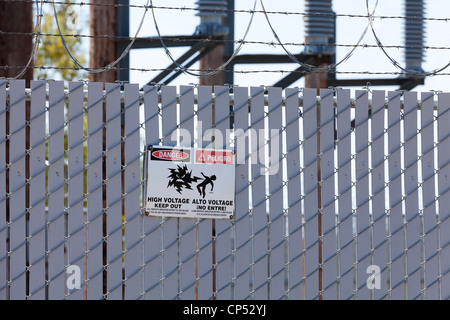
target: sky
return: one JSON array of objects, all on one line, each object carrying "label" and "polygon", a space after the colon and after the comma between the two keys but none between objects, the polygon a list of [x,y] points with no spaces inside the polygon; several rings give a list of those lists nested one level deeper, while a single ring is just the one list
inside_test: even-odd
[{"label": "sky", "polygon": [[[358,47],[348,60],[338,66],[337,72],[400,72],[378,47]],[[201,19],[191,10],[181,10],[155,9],[155,16],[162,36],[188,36],[193,34]],[[305,39],[303,15],[269,14],[270,21],[282,42],[303,43]],[[130,52],[130,68],[149,69],[160,69],[169,66],[171,62],[162,48],[156,49],[135,49]],[[337,17],[337,44],[352,45],[357,43],[367,25],[367,17]],[[404,19],[375,19],[374,30],[384,45],[404,45]],[[442,21],[426,21],[426,46],[450,48],[450,22]],[[241,74],[237,73],[234,81],[237,86],[271,86],[285,75],[277,73],[255,73]],[[246,40],[273,43],[277,42],[270,29],[263,13],[256,13]],[[366,0],[333,0],[333,9],[337,14],[350,15],[367,15]],[[426,49],[425,60],[422,66],[425,71],[431,71],[442,67],[450,62],[450,50]],[[305,0],[263,0],[267,11],[298,12],[305,12]],[[404,0],[379,0],[375,16],[404,16]],[[426,18],[450,18],[450,0],[427,0],[426,5]],[[414,91],[450,91],[450,76],[438,75],[426,78],[425,85],[416,86]],[[286,54],[281,47],[264,44],[245,44],[239,54]],[[236,65],[235,69],[244,71],[257,70],[294,70],[299,66],[291,62],[290,64]],[[236,13],[235,20],[235,40],[242,39],[250,19],[250,12]],[[153,6],[196,8],[196,0],[153,0]],[[130,71],[130,82],[144,85],[160,72],[152,72]],[[147,11],[139,36],[157,36],[151,11]],[[143,8],[130,8],[130,36],[135,34],[144,12]],[[396,78],[397,75],[336,74],[338,79],[385,78]],[[197,76],[181,75],[171,85],[197,84],[200,80]],[[385,51],[403,66],[405,66],[403,49],[391,48]],[[255,0],[236,0],[236,9],[252,10]],[[376,45],[373,32],[369,29],[360,44]],[[336,58],[339,62],[352,48],[337,46]],[[189,49],[186,47],[168,48],[175,59]],[[304,46],[289,46],[288,48],[294,55],[303,52]],[[397,86],[373,86],[372,89],[395,90]],[[304,79],[294,82],[290,87],[304,87]],[[130,4],[145,5],[148,0],[131,0]],[[257,0],[256,10],[261,10],[260,0]],[[371,0],[369,4],[371,8],[375,5],[376,0]],[[450,67],[442,71],[450,74]],[[198,69],[199,65],[195,64],[190,68]]]}]

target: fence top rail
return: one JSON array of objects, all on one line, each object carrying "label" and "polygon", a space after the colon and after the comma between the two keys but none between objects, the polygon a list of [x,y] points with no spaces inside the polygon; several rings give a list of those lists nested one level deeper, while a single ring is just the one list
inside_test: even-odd
[{"label": "fence top rail", "polygon": [[[160,104],[162,102],[161,95],[160,86],[149,87],[152,89],[146,91],[142,88],[139,92],[139,103],[144,104],[144,96],[154,89],[158,89],[158,100]],[[433,97],[434,109],[437,110],[438,104],[438,92],[431,92],[430,98]],[[303,105],[303,88],[298,88],[298,102],[299,106]],[[31,101],[32,89],[26,87],[25,92],[25,101]],[[268,106],[269,100],[266,86],[261,88],[264,89],[264,102],[265,106]],[[84,102],[88,102],[88,89],[86,83],[83,90]],[[404,104],[403,96],[405,91],[393,91],[399,93],[401,107],[403,110]],[[230,87],[229,92],[229,100],[231,105],[234,104],[234,94],[232,93]],[[70,91],[67,89],[64,90],[64,100],[68,102]],[[421,108],[421,103],[423,102],[419,93],[418,95],[417,106],[420,111]],[[351,108],[355,108],[355,103],[358,97],[352,96]],[[379,90],[386,92],[385,105],[387,109],[389,100],[387,93],[391,91]],[[6,100],[10,101],[10,91],[8,86],[6,89]],[[120,95],[121,99],[121,103],[124,103],[125,99],[124,91],[122,89]],[[212,93],[211,101],[214,102],[217,96],[225,93],[218,94]],[[178,93],[176,96],[177,103],[179,103],[183,94]],[[198,104],[198,96],[196,92],[194,95],[194,103]],[[333,94],[334,104],[335,108],[337,105],[337,98],[335,94]],[[284,106],[287,98],[284,92],[283,93],[282,99]],[[107,90],[103,90],[103,99],[105,99],[108,94]],[[372,100],[369,96],[368,103],[369,101],[369,110],[372,106]],[[317,96],[317,103],[319,103],[324,97]],[[342,89],[335,88],[331,88],[334,93]],[[47,87],[46,89],[47,101],[49,96],[49,91]],[[360,91],[372,92],[371,90],[363,89]],[[356,91],[350,91],[356,95]],[[249,101],[253,98],[249,95]],[[192,86],[193,89],[198,86]]]}]

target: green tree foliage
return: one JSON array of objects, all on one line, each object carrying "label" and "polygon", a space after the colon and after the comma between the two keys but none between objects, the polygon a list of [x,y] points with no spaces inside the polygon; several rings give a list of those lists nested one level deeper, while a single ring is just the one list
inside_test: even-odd
[{"label": "green tree foliage", "polygon": [[[43,13],[41,32],[44,36],[41,36],[41,41],[35,65],[43,68],[38,68],[35,75],[37,79],[57,79],[69,81],[87,78],[87,74],[84,70],[76,69],[76,66],[65,49],[60,38],[57,24],[55,19],[53,6],[49,5]],[[71,0],[62,4],[58,4],[56,8],[61,32],[65,36],[66,46],[81,65],[85,65],[87,61],[82,42],[82,38],[75,35],[79,34],[84,25],[81,21],[82,17],[76,9],[75,11],[75,5],[70,4]],[[46,69],[45,67],[63,68],[61,69]]]}]

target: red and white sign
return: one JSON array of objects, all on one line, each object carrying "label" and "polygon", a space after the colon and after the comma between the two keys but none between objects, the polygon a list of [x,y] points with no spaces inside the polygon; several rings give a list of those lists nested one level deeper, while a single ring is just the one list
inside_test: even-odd
[{"label": "red and white sign", "polygon": [[163,160],[168,160],[181,161],[189,158],[189,154],[185,152],[181,151],[173,150],[157,150],[159,151],[154,151],[152,154],[153,157]]},{"label": "red and white sign", "polygon": [[234,163],[234,159],[233,155],[231,151],[222,151],[202,149],[197,149],[195,153],[195,163],[216,164],[220,164],[233,165]]},{"label": "red and white sign", "polygon": [[149,146],[146,161],[146,176],[147,180],[145,202],[147,216],[187,218],[233,219],[235,207],[235,179],[236,171],[234,150],[220,150],[184,147],[156,146]]}]

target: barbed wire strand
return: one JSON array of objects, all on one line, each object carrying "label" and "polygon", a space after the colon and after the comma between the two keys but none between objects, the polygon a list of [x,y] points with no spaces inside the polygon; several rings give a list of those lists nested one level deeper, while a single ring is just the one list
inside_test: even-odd
[{"label": "barbed wire strand", "polygon": [[[339,65],[348,60],[364,38],[369,28],[369,23],[365,28],[362,34],[357,42],[353,47],[339,62],[330,64],[326,67],[319,67],[307,64],[301,62],[284,46],[279,37],[277,33],[273,27],[267,12],[264,5],[263,0],[260,0],[261,5],[264,15],[269,26],[272,32],[278,43],[283,49],[291,60],[295,63],[299,64],[302,67],[308,70],[315,71],[329,71],[335,68]],[[373,12],[375,12],[378,6],[378,0],[377,0]]]},{"label": "barbed wire strand", "polygon": [[240,41],[238,46],[228,60],[220,66],[213,71],[209,71],[205,73],[194,73],[174,59],[162,38],[159,27],[157,22],[153,4],[153,0],[150,0],[154,24],[160,41],[166,54],[173,63],[177,66],[179,70],[186,74],[193,76],[200,77],[206,77],[214,75],[221,72],[231,63],[241,50],[245,43],[245,40],[251,28],[253,21],[254,15],[254,11],[256,8],[257,0],[254,1],[253,9],[247,28],[245,32],[242,40]]},{"label": "barbed wire strand", "polygon": [[[307,71],[297,70],[275,69],[271,70],[267,69],[257,70],[232,70],[224,69],[223,72],[242,74],[274,73],[284,74],[293,73],[307,74],[312,73]],[[331,70],[328,72],[332,74],[359,75],[391,75],[395,76],[404,75],[411,75],[407,72],[393,71],[371,71],[367,70],[363,71],[343,71]],[[111,70],[124,70],[142,72],[151,72],[172,71],[174,72],[179,71],[179,68],[136,68],[130,67],[126,68],[118,67],[112,67]],[[81,70],[81,68],[73,67],[60,67],[38,66],[29,66],[28,69],[59,70]],[[0,66],[0,69],[20,69],[25,66]],[[190,69],[198,72],[209,72],[211,69]],[[450,76],[450,72],[445,73],[440,73],[435,75]],[[312,71],[315,72],[320,72],[318,71]]]},{"label": "barbed wire strand", "polygon": [[[367,14],[356,14],[334,13],[307,12],[271,11],[267,11],[268,14],[277,15],[294,15],[311,16],[334,17],[360,18],[367,19]],[[81,2],[55,1],[56,4],[62,4],[82,6],[113,7],[126,7],[131,8],[146,9],[147,5],[127,4],[105,3],[85,2],[81,1]],[[381,19],[399,19],[403,20],[406,19],[412,21],[432,21],[449,22],[450,18],[424,17],[393,15],[374,15],[374,18]],[[236,9],[217,8],[213,11],[220,13],[231,13],[264,14],[264,11],[260,10]],[[196,7],[190,7],[182,6],[184,7],[168,6],[154,6],[155,9],[185,11],[210,11],[207,9]],[[10,2],[31,2],[33,3],[41,1],[39,0],[4,0]],[[52,0],[42,0],[42,3],[52,3]]]},{"label": "barbed wire strand", "polygon": [[[166,36],[162,36],[162,40],[169,40],[175,42],[204,42],[227,43],[231,43],[238,44],[242,42],[246,44],[251,44],[273,46],[279,46],[281,44],[267,41],[245,40],[215,39],[213,40],[201,38],[176,37]],[[123,41],[124,40],[131,40],[132,38],[128,36],[99,35],[79,34],[72,34],[68,33],[63,35],[64,38],[70,37],[77,38],[100,39],[106,39]],[[383,45],[384,48],[395,49],[415,49],[438,50],[450,50],[450,46],[433,46],[425,45],[421,46],[403,45]],[[326,46],[335,47],[342,47],[346,48],[350,47],[371,48],[378,48],[379,44],[370,44],[366,43],[357,45],[353,44],[337,43],[331,43]],[[38,35],[38,32],[25,32],[3,31],[0,30],[0,35],[7,35],[30,36],[34,37]],[[304,42],[281,42],[285,46],[294,46],[303,47],[307,45],[310,46],[321,46],[321,44],[308,43]],[[135,41],[159,41],[159,38],[151,37],[138,37]],[[39,37],[60,37],[60,33],[46,33],[40,32]]]},{"label": "barbed wire strand", "polygon": [[428,72],[423,72],[415,70],[411,70],[401,66],[401,64],[394,59],[391,55],[389,55],[385,49],[385,47],[379,38],[377,34],[373,25],[374,16],[369,13],[369,1],[371,0],[366,0],[366,8],[368,16],[368,21],[373,35],[378,46],[385,55],[391,62],[395,67],[403,71],[407,75],[419,76],[421,77],[434,76],[446,69],[450,66],[450,61],[445,66],[433,70]]},{"label": "barbed wire strand", "polygon": [[[357,74],[400,74],[419,77],[436,76],[450,66],[450,62],[443,67],[427,72],[423,72],[406,69],[386,52],[385,48],[411,48],[411,46],[386,46],[381,42],[374,29],[373,24],[374,19],[378,17],[374,15],[378,4],[377,0],[372,13],[369,7],[369,0],[366,0],[366,7],[368,23],[364,31],[356,44],[329,44],[332,46],[351,47],[350,51],[338,62],[324,67],[318,67],[300,62],[285,46],[299,46],[311,45],[304,43],[283,43],[274,28],[268,15],[282,12],[267,11],[262,0],[260,0],[262,11],[256,11],[257,0],[254,3],[253,10],[238,10],[222,9],[227,11],[252,13],[243,40],[214,39],[215,42],[233,42],[239,46],[226,62],[217,69],[198,70],[202,73],[194,73],[194,69],[189,69],[178,63],[173,57],[166,45],[160,31],[156,18],[155,9],[159,8],[185,10],[195,8],[175,7],[155,7],[152,0],[147,0],[147,6],[116,4],[105,4],[60,2],[53,0],[17,0],[13,2],[29,2],[36,3],[37,8],[36,31],[32,33],[8,32],[0,32],[2,34],[28,34],[36,37],[32,53],[28,62],[14,79],[20,78],[31,65],[35,63],[41,37],[50,35],[41,33],[42,7],[44,3],[52,3],[55,18],[59,33],[53,36],[59,36],[64,47],[77,68],[67,68],[74,70],[82,69],[92,73],[99,73],[114,69],[119,70],[133,70],[129,68],[114,68],[129,52],[134,44],[139,39],[149,39],[138,37],[149,8],[151,8],[154,22],[158,34],[158,38],[162,45],[166,54],[177,67],[174,71],[180,71],[191,76],[202,77],[210,76],[226,70],[225,69],[235,58],[240,51],[243,45],[249,43],[281,46],[289,58],[294,62],[304,67],[303,73],[319,72],[326,71],[332,73]],[[60,4],[110,6],[124,6],[144,8],[145,10],[134,38],[126,37],[74,34],[70,35],[63,35],[61,30],[56,8],[56,3]],[[68,48],[65,40],[66,36],[97,38],[132,39],[127,47],[115,61],[103,67],[84,67],[73,55]],[[355,50],[360,47],[379,47],[395,67],[402,72],[372,72],[368,71],[356,72],[332,72],[337,66],[349,60]],[[258,12],[265,15],[268,24],[278,43],[246,40],[249,31],[252,25],[254,14]],[[376,45],[360,44],[370,27],[375,39]],[[170,39],[174,41],[212,41],[209,39]],[[422,49],[435,49],[446,50],[450,48],[442,47],[421,46]],[[287,70],[262,70],[259,72],[273,72],[284,73],[293,71]],[[352,15],[333,14],[333,16],[364,17],[361,15]],[[160,69],[145,69],[135,68],[135,70],[148,71],[154,71]],[[258,71],[241,71],[235,73],[250,73]],[[433,18],[435,20],[448,21],[448,19]],[[320,13],[304,15],[329,15]],[[401,17],[407,19],[415,19],[418,17]],[[53,68],[42,66],[38,68],[49,69]],[[283,12],[287,14],[296,14],[292,12]],[[393,16],[389,18],[400,18],[400,16]],[[4,65],[4,69],[9,67]],[[161,70],[170,70],[166,68]]]},{"label": "barbed wire strand", "polygon": [[126,47],[122,53],[115,61],[110,63],[106,66],[98,68],[88,68],[81,65],[79,61],[75,58],[69,49],[68,50],[67,44],[62,34],[57,14],[56,5],[54,0],[52,0],[54,15],[56,22],[61,41],[66,51],[72,60],[79,68],[84,70],[90,73],[99,73],[111,70],[114,66],[118,64],[129,52],[137,39],[140,32],[147,13],[148,9],[149,0],[147,0],[147,5],[140,22],[135,35],[132,39],[128,46]]}]

